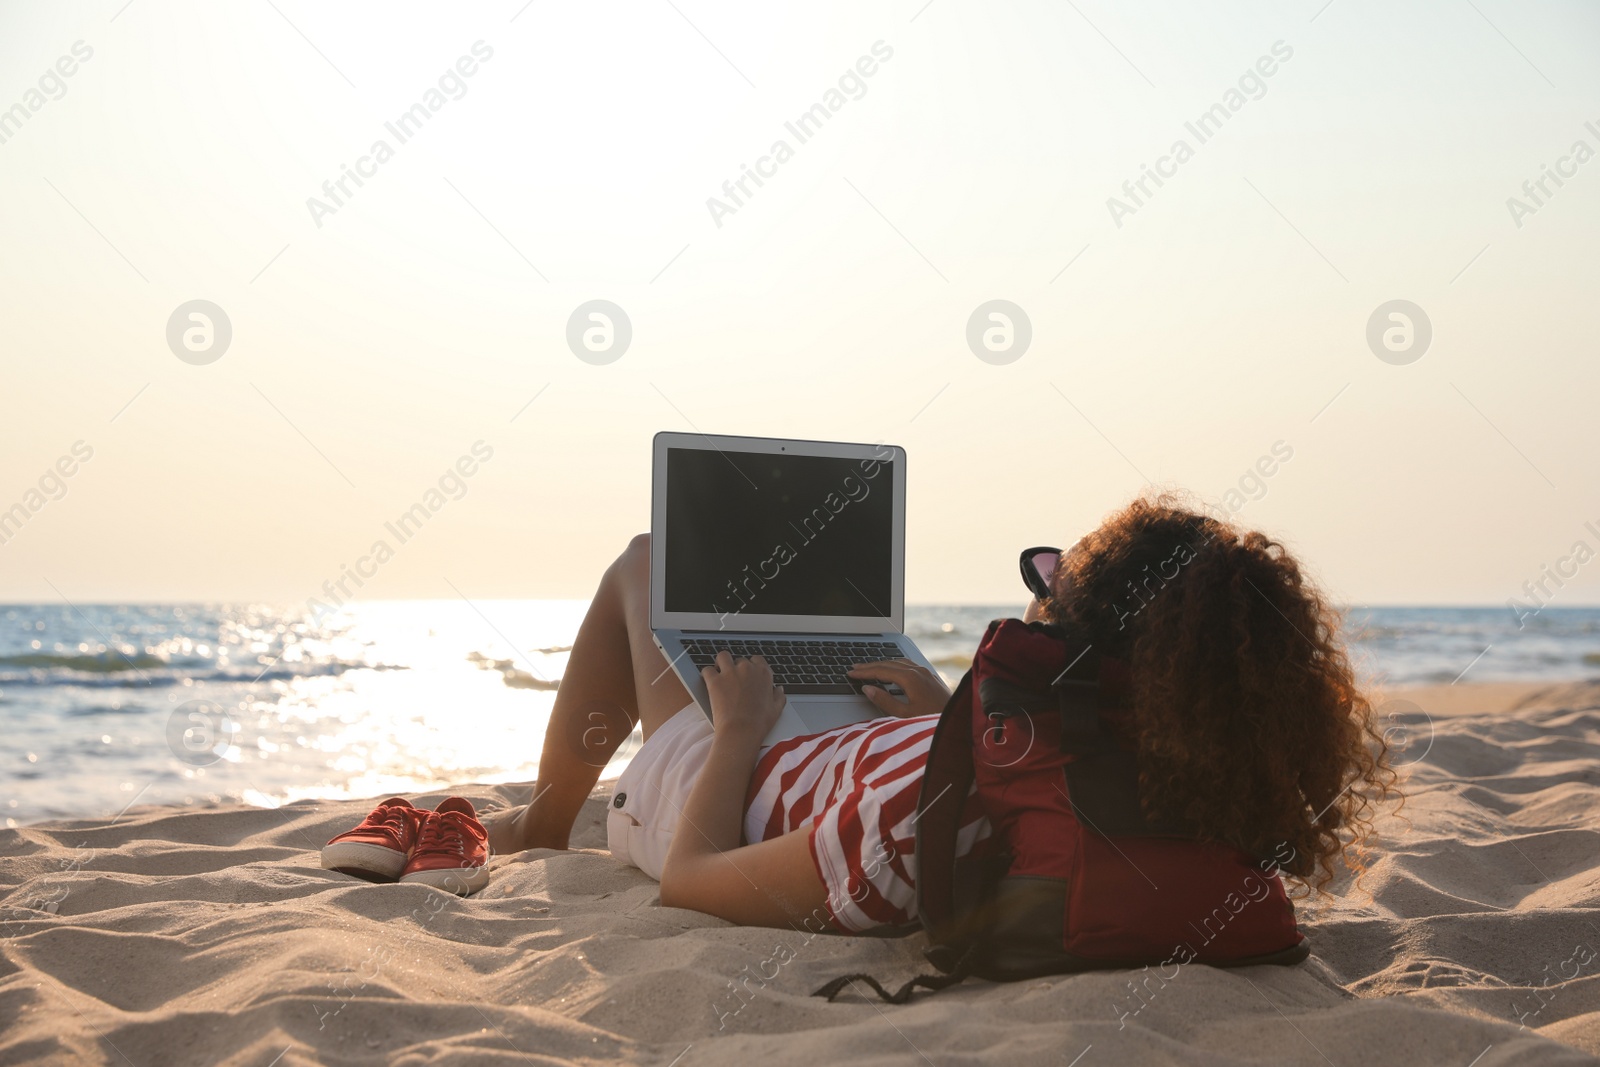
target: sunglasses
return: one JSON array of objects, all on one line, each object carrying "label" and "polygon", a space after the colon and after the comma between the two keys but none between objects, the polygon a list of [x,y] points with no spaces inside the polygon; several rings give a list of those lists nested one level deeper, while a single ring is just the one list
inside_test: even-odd
[{"label": "sunglasses", "polygon": [[1049,599],[1052,595],[1052,579],[1059,565],[1063,550],[1052,547],[1033,547],[1022,551],[1020,559],[1020,568],[1023,581],[1032,594],[1041,601]]}]

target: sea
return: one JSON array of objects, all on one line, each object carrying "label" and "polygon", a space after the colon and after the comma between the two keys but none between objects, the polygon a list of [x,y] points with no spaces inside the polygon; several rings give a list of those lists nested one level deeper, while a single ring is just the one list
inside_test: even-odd
[{"label": "sea", "polygon": [[[586,603],[578,601],[413,601],[352,604],[333,614],[256,604],[0,605],[0,819],[9,828],[59,818],[118,818],[136,806],[245,804],[272,807],[303,799],[341,799],[434,791],[452,783],[529,781],[535,776],[546,722]],[[1508,607],[1358,607],[1347,610],[1346,631],[1353,658],[1365,683],[1395,685],[1493,681],[1564,681],[1600,678],[1600,608],[1548,608],[1519,622]],[[951,683],[964,671],[989,620],[1015,614],[1015,606],[908,606],[907,630]],[[614,776],[638,748],[637,730],[603,773]]]}]

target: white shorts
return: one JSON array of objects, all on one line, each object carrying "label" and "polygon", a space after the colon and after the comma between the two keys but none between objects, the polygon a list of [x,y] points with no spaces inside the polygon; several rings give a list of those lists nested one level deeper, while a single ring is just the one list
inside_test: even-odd
[{"label": "white shorts", "polygon": [[659,727],[644,743],[617,780],[607,818],[607,844],[614,857],[638,868],[659,882],[669,846],[693,787],[709,755],[713,739],[712,724],[696,705],[688,705]]}]

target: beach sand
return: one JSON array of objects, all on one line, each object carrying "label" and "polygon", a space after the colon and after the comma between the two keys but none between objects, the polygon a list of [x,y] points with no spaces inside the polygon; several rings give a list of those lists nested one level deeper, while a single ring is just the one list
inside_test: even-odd
[{"label": "beach sand", "polygon": [[[203,1064],[629,1062],[663,1065],[869,1063],[938,1064],[1388,1064],[1487,1067],[1599,1063],[1600,1045],[1600,684],[1558,686],[1465,686],[1383,693],[1378,702],[1411,780],[1403,818],[1383,818],[1380,850],[1360,887],[1342,878],[1331,900],[1300,909],[1314,954],[1303,966],[1226,971],[1190,966],[1135,999],[1128,972],[1095,973],[1000,985],[974,980],[895,1008],[847,994],[831,1005],[807,994],[832,976],[866,970],[889,984],[923,972],[919,938],[882,940],[739,928],[696,913],[660,908],[655,882],[611,859],[604,847],[605,783],[583,809],[570,852],[533,851],[497,859],[490,887],[465,901],[420,886],[372,885],[317,868],[318,846],[365,815],[370,802],[301,802],[280,808],[134,809],[116,820],[60,822],[0,831],[0,1063]],[[526,797],[526,787],[470,786],[460,790],[485,809]],[[750,992],[739,998],[731,983],[746,976]]]}]

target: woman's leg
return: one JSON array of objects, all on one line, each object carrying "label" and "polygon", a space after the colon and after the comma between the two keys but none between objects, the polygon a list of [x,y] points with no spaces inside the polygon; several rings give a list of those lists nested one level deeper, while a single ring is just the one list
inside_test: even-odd
[{"label": "woman's leg", "polygon": [[639,722],[646,738],[692,700],[652,641],[649,628],[649,535],[638,535],[606,571],[578,633],[557,693],[542,751],[537,780],[529,804],[486,817],[492,847],[498,854],[538,847],[565,849],[577,813],[597,782],[602,769]]}]

